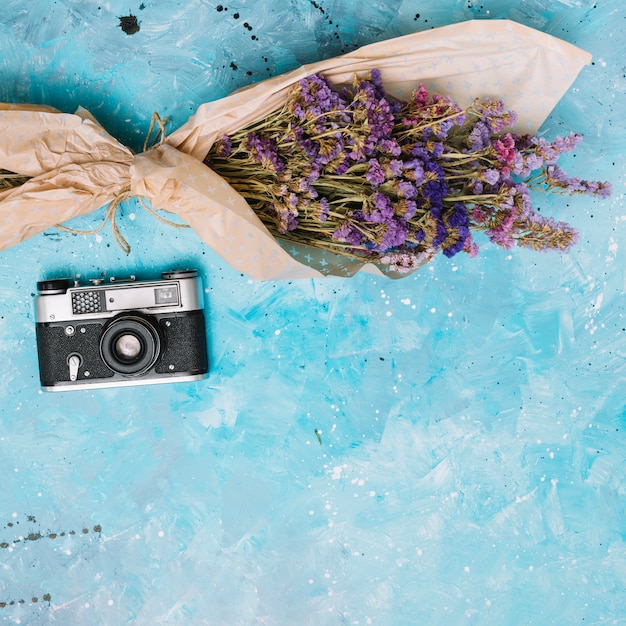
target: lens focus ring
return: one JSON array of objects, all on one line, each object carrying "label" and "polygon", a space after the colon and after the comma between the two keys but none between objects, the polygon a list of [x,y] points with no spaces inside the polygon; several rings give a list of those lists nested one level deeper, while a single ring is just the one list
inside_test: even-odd
[{"label": "lens focus ring", "polygon": [[105,329],[101,336],[100,343],[100,353],[107,366],[117,373],[127,376],[140,376],[150,369],[159,357],[161,346],[158,327],[148,319],[134,315],[121,315],[114,319]]}]

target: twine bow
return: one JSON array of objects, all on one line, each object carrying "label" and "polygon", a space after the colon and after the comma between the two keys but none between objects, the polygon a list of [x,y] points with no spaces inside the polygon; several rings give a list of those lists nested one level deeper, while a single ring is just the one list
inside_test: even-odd
[{"label": "twine bow", "polygon": [[[131,250],[131,246],[121,232],[116,221],[118,208],[124,202],[134,197],[144,209],[162,223],[178,228],[189,228],[189,225],[172,221],[161,216],[147,203],[147,199],[132,193],[130,184],[125,186],[109,204],[104,218],[99,226],[90,230],[78,230],[59,224],[54,225],[57,229],[77,235],[93,235],[102,231],[110,220],[114,238],[119,247],[128,255]],[[166,138],[165,128],[170,118],[161,119],[157,112],[153,112],[148,132],[143,147],[144,152],[156,146],[162,145]]]}]

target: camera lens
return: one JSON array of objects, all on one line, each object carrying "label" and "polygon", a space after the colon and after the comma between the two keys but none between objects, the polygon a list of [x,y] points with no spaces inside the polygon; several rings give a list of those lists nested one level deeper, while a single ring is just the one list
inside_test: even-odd
[{"label": "camera lens", "polygon": [[105,329],[101,336],[100,343],[100,352],[104,361],[113,371],[126,376],[140,376],[153,366],[160,353],[160,341],[158,329],[149,319],[135,315],[122,315],[115,318]]},{"label": "camera lens", "polygon": [[139,357],[142,351],[142,344],[139,338],[131,334],[124,334],[115,343],[115,353],[118,358],[123,361],[133,361]]}]

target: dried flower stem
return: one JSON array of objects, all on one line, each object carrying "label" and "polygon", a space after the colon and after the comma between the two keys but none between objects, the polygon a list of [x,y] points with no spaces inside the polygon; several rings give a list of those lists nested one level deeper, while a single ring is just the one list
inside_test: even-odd
[{"label": "dried flower stem", "polygon": [[30,177],[18,174],[5,170],[0,169],[0,189],[2,191],[19,187],[29,180]]}]

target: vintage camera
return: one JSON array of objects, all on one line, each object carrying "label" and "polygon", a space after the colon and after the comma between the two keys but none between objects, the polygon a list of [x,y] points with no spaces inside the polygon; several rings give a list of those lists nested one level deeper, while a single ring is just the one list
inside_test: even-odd
[{"label": "vintage camera", "polygon": [[196,270],[175,270],[162,273],[160,281],[136,281],[134,276],[124,280],[91,279],[88,284],[62,279],[39,281],[37,285],[39,294],[36,298],[36,333],[41,384],[45,391],[64,391],[78,389],[200,380],[208,373],[208,361],[202,286]]}]

